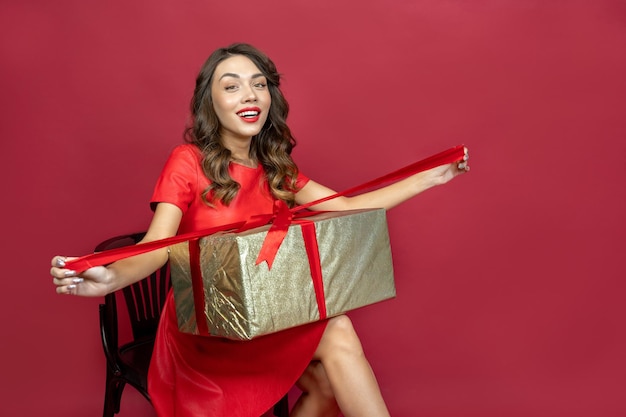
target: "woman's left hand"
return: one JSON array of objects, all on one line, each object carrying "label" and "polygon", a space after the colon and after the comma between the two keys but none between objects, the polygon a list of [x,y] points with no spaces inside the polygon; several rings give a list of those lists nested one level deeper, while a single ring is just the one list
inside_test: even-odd
[{"label": "woman's left hand", "polygon": [[468,149],[464,148],[465,153],[462,161],[454,163],[439,166],[425,171],[421,174],[426,178],[434,185],[441,185],[448,182],[457,176],[470,170],[469,163],[468,164],[469,156]]}]

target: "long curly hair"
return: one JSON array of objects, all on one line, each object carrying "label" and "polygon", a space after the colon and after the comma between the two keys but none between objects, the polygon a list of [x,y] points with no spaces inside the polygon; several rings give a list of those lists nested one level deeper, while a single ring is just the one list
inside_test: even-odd
[{"label": "long curly hair", "polygon": [[211,92],[211,87],[215,70],[219,63],[232,56],[242,55],[250,59],[266,78],[271,99],[271,104],[268,117],[260,132],[251,139],[250,156],[263,166],[270,190],[274,197],[293,205],[295,197],[298,169],[291,157],[291,152],[296,143],[286,122],[289,110],[289,106],[280,89],[280,76],[274,64],[265,54],[249,44],[237,43],[218,49],[212,53],[202,67],[197,77],[194,93],[190,105],[192,119],[190,125],[185,131],[184,137],[187,142],[195,144],[201,150],[203,157],[201,164],[204,173],[211,182],[208,188],[202,192],[202,199],[212,207],[218,200],[227,206],[236,195],[241,186],[229,176],[228,168],[231,158],[231,152],[222,143],[220,136],[221,124],[215,112]]}]

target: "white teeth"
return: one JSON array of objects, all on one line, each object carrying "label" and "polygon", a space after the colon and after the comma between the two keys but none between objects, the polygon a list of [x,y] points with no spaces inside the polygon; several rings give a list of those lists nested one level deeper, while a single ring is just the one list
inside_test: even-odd
[{"label": "white teeth", "polygon": [[236,114],[241,117],[254,117],[258,115],[260,113],[256,111],[244,111]]}]

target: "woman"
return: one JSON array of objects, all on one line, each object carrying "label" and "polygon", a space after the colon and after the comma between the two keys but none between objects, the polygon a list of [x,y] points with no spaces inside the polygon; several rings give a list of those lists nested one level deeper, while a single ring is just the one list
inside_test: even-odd
[{"label": "woman", "polygon": [[[292,205],[318,200],[335,192],[301,175],[290,155],[295,142],[286,123],[288,105],[279,88],[279,76],[272,61],[261,52],[247,44],[236,44],[216,50],[208,59],[200,71],[191,105],[193,124],[186,132],[187,144],[181,145],[173,151],[157,183],[151,203],[155,214],[143,241],[153,241],[200,229],[247,219],[250,215],[272,213],[273,199],[281,199]],[[340,411],[347,417],[388,416],[388,412],[374,376],[350,321],[345,315],[242,342],[185,334],[178,331],[173,297],[170,292],[163,311],[151,364],[148,385],[158,416],[258,416],[267,410],[296,383],[304,391],[292,411],[292,416],[337,416]],[[58,293],[85,296],[102,296],[142,279],[168,261],[167,248],[115,262],[107,267],[94,267],[80,274],[64,268],[66,257],[53,257],[51,273]],[[445,183],[469,168],[466,162],[434,168],[377,190],[352,197],[340,197],[315,206],[314,210],[343,210],[363,208],[390,208],[433,186]]]}]

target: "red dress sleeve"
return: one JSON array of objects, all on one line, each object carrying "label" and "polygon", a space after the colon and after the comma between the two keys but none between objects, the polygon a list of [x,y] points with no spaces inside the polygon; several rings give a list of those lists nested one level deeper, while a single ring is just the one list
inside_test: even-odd
[{"label": "red dress sleeve", "polygon": [[185,214],[195,198],[202,190],[198,191],[198,180],[199,154],[192,145],[180,145],[173,150],[168,159],[157,181],[150,203],[152,210],[155,210],[157,203],[161,202],[165,202],[173,204],[180,208]]},{"label": "red dress sleeve", "polygon": [[300,172],[299,171],[296,181],[296,188],[295,192],[299,191],[300,190],[308,183],[310,179],[306,176]]}]

